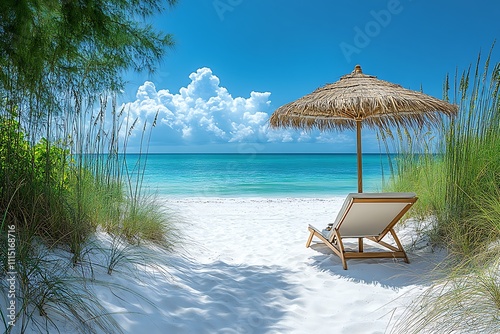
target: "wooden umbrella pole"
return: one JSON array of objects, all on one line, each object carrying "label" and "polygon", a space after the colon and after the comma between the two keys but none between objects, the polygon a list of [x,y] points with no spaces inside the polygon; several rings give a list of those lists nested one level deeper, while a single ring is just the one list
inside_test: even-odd
[{"label": "wooden umbrella pole", "polygon": [[361,120],[356,120],[357,136],[357,158],[358,178],[358,193],[362,193],[363,192],[362,188],[362,157],[361,136]]}]

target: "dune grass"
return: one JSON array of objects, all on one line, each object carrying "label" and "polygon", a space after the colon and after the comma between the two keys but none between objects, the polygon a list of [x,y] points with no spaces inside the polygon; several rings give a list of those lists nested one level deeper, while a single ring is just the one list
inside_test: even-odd
[{"label": "dune grass", "polygon": [[[10,291],[6,278],[15,273],[15,297],[9,301],[16,301],[16,332],[35,326],[37,332],[49,332],[53,317],[62,317],[73,323],[80,332],[88,333],[99,327],[105,332],[116,332],[118,327],[109,315],[101,313],[100,302],[86,289],[74,289],[84,285],[85,276],[76,275],[65,267],[83,272],[92,271],[93,262],[89,260],[89,244],[96,230],[105,230],[132,243],[148,239],[166,250],[174,241],[172,224],[159,205],[141,192],[142,180],[140,171],[132,171],[126,164],[125,155],[128,141],[139,121],[122,108],[118,108],[115,94],[124,88],[123,74],[130,70],[154,72],[157,63],[173,43],[172,36],[154,29],[146,20],[175,4],[176,0],[121,1],[107,0],[98,2],[38,1],[17,1],[15,6],[0,6],[0,51],[0,170],[0,265],[0,285],[3,291]],[[142,123],[142,146],[147,148],[147,138],[154,124]],[[0,314],[6,333],[13,330],[9,316],[2,307]],[[52,255],[58,252],[67,252],[71,255],[55,261]]]},{"label": "dune grass", "polygon": [[[416,213],[423,217],[434,216],[436,223],[431,233],[431,240],[436,244],[447,249],[450,255],[446,264],[446,278],[437,282],[411,306],[393,332],[416,333],[453,333],[496,333],[500,331],[500,215],[500,63],[491,64],[491,53],[483,63],[479,55],[476,65],[455,78],[453,99],[459,106],[459,116],[445,123],[436,138],[443,141],[439,143],[427,141],[423,150],[416,150],[407,144],[409,140],[403,140],[402,157],[397,164],[398,173],[388,186],[386,190],[405,191],[416,191],[420,200],[415,207]],[[445,93],[450,85],[445,81]]]},{"label": "dune grass", "polygon": [[446,278],[435,283],[429,288],[410,306],[397,323],[393,333],[478,333],[492,334],[500,332],[500,260],[499,256],[500,250],[498,246],[494,248],[483,252],[456,266],[449,272]]},{"label": "dune grass", "polygon": [[[123,243],[137,245],[142,242],[151,243],[163,250],[171,250],[178,238],[174,224],[154,195],[143,192],[142,183],[146,155],[139,155],[139,160],[131,168],[127,163],[125,152],[135,121],[128,124],[123,118],[131,118],[124,109],[117,110],[115,101],[102,96],[99,108],[84,107],[70,99],[66,104],[71,109],[66,111],[64,117],[53,116],[46,120],[44,138],[30,132],[35,126],[22,110],[15,108],[16,112],[0,109],[0,163],[0,205],[4,208],[1,223],[1,243],[6,244],[8,226],[15,226],[16,248],[17,299],[16,330],[24,332],[28,327],[47,330],[53,323],[52,317],[62,317],[86,333],[91,333],[97,328],[110,332],[118,332],[119,328],[111,315],[104,312],[99,302],[90,291],[82,288],[85,277],[61,268],[68,267],[87,267],[82,271],[93,271],[94,261],[87,259],[90,240],[97,230],[104,231],[123,241],[104,251],[110,254],[120,248],[120,258],[113,260],[107,272],[111,274],[118,264],[137,263],[137,255],[130,261],[132,247],[124,247]],[[5,278],[9,272],[7,247],[0,247],[1,283],[3,291],[9,290]],[[71,252],[71,263],[61,263],[62,259],[54,260],[50,253],[59,250]],[[144,124],[142,128],[143,145],[147,147],[147,139],[153,124]],[[7,314],[2,310],[0,314],[4,324],[4,332],[10,332],[14,328],[8,324]],[[148,263],[154,256],[142,256],[143,263]],[[111,122],[105,118],[111,114]]]}]

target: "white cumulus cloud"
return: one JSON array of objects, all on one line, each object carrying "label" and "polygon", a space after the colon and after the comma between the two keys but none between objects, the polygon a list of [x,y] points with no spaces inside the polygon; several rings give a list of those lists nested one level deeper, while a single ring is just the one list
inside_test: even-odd
[{"label": "white cumulus cloud", "polygon": [[172,93],[167,89],[158,89],[152,82],[147,81],[138,88],[135,101],[127,103],[129,114],[132,120],[138,119],[136,129],[140,130],[146,121],[150,125],[157,114],[158,116],[156,127],[153,131],[156,141],[160,141],[166,145],[179,144],[239,143],[262,143],[269,142],[276,143],[299,142],[333,142],[335,137],[331,134],[327,135],[314,131],[305,132],[287,129],[270,129],[268,125],[271,109],[270,92],[251,92],[249,97],[233,97],[226,88],[220,86],[220,79],[213,74],[211,69],[204,67],[189,75],[191,82],[185,87],[180,88],[178,93]]}]

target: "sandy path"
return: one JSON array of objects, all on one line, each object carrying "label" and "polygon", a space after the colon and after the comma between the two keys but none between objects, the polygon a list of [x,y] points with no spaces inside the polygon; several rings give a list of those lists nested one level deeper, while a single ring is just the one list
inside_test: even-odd
[{"label": "sandy path", "polygon": [[[318,199],[279,199],[249,198],[229,199],[199,198],[195,199],[164,199],[165,205],[183,222],[180,226],[184,234],[184,247],[173,254],[165,254],[153,261],[157,269],[142,265],[117,267],[113,275],[107,275],[105,268],[94,266],[93,276],[106,284],[94,284],[92,288],[108,312],[115,313],[114,317],[127,333],[346,333],[386,333],[405,307],[424,287],[427,281],[417,278],[426,277],[438,255],[430,251],[423,242],[409,250],[410,265],[389,259],[348,261],[349,270],[343,270],[339,259],[325,245],[317,244],[305,249],[308,234],[307,227],[309,223],[321,228],[333,220],[344,198]],[[398,232],[404,245],[412,245],[415,234],[411,224]],[[74,333],[72,326],[62,320],[56,322],[61,333]],[[98,239],[104,246],[110,239],[101,234]],[[157,268],[164,268],[167,273],[160,273]],[[117,288],[110,283],[126,288]]]}]

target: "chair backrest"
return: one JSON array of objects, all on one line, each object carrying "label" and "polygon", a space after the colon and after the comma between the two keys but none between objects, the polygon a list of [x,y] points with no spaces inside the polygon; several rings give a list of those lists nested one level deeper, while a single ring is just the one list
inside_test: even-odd
[{"label": "chair backrest", "polygon": [[365,237],[369,236],[374,237],[383,238],[389,231],[411,207],[416,202],[417,198],[415,193],[351,193],[347,197],[333,225],[332,233],[336,228],[342,237]]}]

